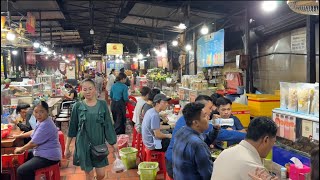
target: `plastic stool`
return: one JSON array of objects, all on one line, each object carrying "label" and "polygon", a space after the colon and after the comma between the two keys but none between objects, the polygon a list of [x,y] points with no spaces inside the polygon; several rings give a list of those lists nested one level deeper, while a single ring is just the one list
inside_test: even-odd
[{"label": "plastic stool", "polygon": [[59,140],[61,147],[62,153],[62,157],[65,158],[64,154],[65,148],[65,146],[64,135],[62,131],[58,131]]},{"label": "plastic stool", "polygon": [[158,173],[163,173],[164,175],[166,174],[165,157],[165,152],[158,151],[152,150],[150,150],[146,147],[144,148],[145,152],[145,161],[154,162],[158,162],[159,164],[159,168],[160,166]]},{"label": "plastic stool", "polygon": [[36,170],[35,175],[35,180],[41,180],[42,175],[45,175],[46,179],[47,180],[60,180],[60,169],[58,163],[57,164],[44,168],[43,168]]},{"label": "plastic stool", "polygon": [[165,180],[175,180],[169,176],[167,172],[165,174]]}]

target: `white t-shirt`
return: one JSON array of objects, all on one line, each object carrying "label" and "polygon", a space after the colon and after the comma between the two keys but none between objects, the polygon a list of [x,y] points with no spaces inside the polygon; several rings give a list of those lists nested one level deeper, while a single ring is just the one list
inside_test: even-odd
[{"label": "white t-shirt", "polygon": [[214,162],[213,167],[213,171],[212,175],[211,180],[248,180],[252,179],[248,176],[248,173],[255,173],[256,168],[264,168],[262,161],[256,149],[251,144],[244,140],[242,140],[239,144],[231,148],[224,150],[218,157]]},{"label": "white t-shirt", "polygon": [[141,98],[137,98],[137,103],[134,110],[133,117],[133,122],[137,124],[135,125],[139,125],[140,124],[140,120],[139,122],[141,112],[143,105],[147,102]]},{"label": "white t-shirt", "polygon": [[112,74],[110,76],[109,74],[106,90],[107,88],[107,90],[110,94],[111,88],[113,85],[116,79],[116,77]]}]

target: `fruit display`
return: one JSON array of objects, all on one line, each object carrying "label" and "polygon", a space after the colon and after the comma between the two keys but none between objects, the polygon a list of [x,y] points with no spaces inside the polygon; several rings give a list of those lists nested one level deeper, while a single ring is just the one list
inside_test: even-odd
[{"label": "fruit display", "polygon": [[171,76],[170,74],[166,73],[165,73],[164,69],[156,68],[152,69],[149,69],[147,75],[146,73],[147,79],[154,81],[158,81],[159,82],[164,81],[167,79],[165,78],[170,78]]},{"label": "fruit display", "polygon": [[284,139],[286,138],[277,137],[277,140],[276,144],[280,147],[294,151],[307,156],[310,156],[311,151],[317,147],[319,146],[319,142],[315,140],[310,140],[309,138],[303,137],[299,138],[298,140],[294,142],[290,140]]},{"label": "fruit display", "polygon": [[128,76],[132,76],[133,72],[130,70],[125,70],[125,72],[124,73]]}]

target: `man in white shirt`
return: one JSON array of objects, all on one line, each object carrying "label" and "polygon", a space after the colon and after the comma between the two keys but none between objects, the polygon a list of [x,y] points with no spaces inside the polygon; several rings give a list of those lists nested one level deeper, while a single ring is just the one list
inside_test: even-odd
[{"label": "man in white shirt", "polygon": [[[140,116],[143,105],[145,104],[148,99],[148,96],[151,90],[149,87],[145,86],[143,87],[142,87],[140,92],[141,94],[141,98],[137,98],[137,103],[134,110],[133,117],[133,122],[135,123],[135,127],[138,129],[140,129],[141,124],[140,121]],[[137,131],[140,132],[140,131],[141,130]]]},{"label": "man in white shirt", "polygon": [[[213,171],[212,175],[211,180],[248,180],[252,179],[248,174],[256,174],[256,172],[267,171],[264,167],[261,158],[266,158],[266,157],[272,148],[276,140],[277,126],[270,118],[266,117],[258,117],[253,119],[249,125],[247,133],[245,140],[243,140],[237,145],[231,148],[224,150],[218,157],[215,161],[213,167]],[[271,180],[271,174],[269,178]]]},{"label": "man in white shirt", "polygon": [[114,83],[116,80],[116,75],[115,77],[116,73],[116,70],[114,69],[112,69],[108,77],[108,80],[106,89],[109,94],[110,94],[111,88]]}]

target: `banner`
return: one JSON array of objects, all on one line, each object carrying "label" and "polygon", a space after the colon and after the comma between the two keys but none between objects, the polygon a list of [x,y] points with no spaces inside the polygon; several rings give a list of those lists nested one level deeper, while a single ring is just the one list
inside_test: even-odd
[{"label": "banner", "polygon": [[1,29],[4,29],[6,21],[6,17],[5,16],[1,16]]},{"label": "banner", "polygon": [[201,67],[207,67],[224,66],[224,29],[218,31],[204,36],[200,38],[197,42],[197,52],[198,66]]},{"label": "banner", "polygon": [[35,16],[33,16],[31,12],[28,12],[27,15],[26,30],[33,35],[35,34],[36,22]]},{"label": "banner", "polygon": [[37,64],[36,63],[36,57],[33,51],[33,48],[27,48],[26,51],[27,51],[26,54],[26,64],[33,65]]},{"label": "banner", "polygon": [[123,44],[119,43],[107,43],[106,46],[107,55],[122,55],[123,53]]}]

